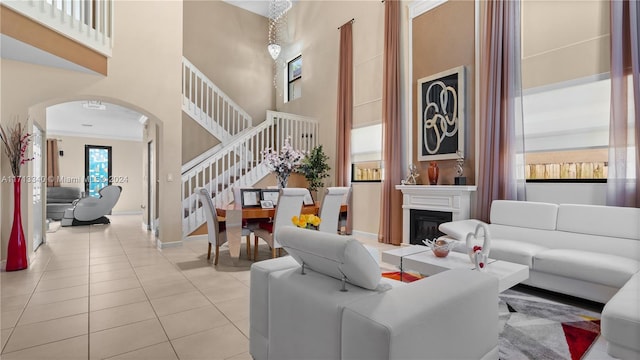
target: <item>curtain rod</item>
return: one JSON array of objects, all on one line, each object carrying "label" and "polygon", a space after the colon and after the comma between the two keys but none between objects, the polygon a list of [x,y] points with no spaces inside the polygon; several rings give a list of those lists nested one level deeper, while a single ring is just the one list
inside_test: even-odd
[{"label": "curtain rod", "polygon": [[351,20],[344,24],[338,27],[337,29],[340,30],[342,26],[348,23],[354,23],[355,21],[355,20],[353,17]]}]

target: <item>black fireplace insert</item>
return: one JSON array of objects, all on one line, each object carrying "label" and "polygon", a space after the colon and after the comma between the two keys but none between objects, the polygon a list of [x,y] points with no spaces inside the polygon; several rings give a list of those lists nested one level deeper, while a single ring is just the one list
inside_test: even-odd
[{"label": "black fireplace insert", "polygon": [[452,221],[452,212],[445,212],[426,210],[410,209],[410,244],[419,245],[424,245],[423,240],[427,239],[432,240],[445,234],[438,230],[438,226],[443,223]]}]

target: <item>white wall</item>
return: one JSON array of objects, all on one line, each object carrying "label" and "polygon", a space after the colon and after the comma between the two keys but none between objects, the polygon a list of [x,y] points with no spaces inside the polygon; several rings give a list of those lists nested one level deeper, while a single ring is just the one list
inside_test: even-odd
[{"label": "white wall", "polygon": [[554,203],[559,204],[565,203],[570,204],[579,204],[606,205],[606,183],[528,183],[526,186],[526,197],[527,201]]}]

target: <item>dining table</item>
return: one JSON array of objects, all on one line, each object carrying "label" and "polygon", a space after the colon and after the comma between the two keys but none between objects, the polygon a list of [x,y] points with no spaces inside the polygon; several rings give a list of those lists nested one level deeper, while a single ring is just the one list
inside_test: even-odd
[{"label": "dining table", "polygon": [[[263,208],[259,206],[255,207],[243,207],[239,204],[232,203],[225,208],[215,208],[219,221],[225,222],[227,241],[231,258],[234,265],[238,262],[240,255],[242,235],[242,230],[243,222],[260,219],[271,220],[275,215],[277,206],[273,208]],[[312,214],[317,215],[321,206],[318,202],[312,205],[303,205],[301,209],[301,214]],[[341,213],[347,211],[347,205],[343,204],[340,209]]]}]

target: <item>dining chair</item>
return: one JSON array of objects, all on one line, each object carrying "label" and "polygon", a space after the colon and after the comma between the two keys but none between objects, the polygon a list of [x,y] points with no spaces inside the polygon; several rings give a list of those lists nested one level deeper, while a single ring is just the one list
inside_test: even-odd
[{"label": "dining chair", "polygon": [[260,227],[254,230],[255,239],[254,248],[254,260],[257,260],[258,244],[258,238],[262,238],[268,244],[272,251],[272,257],[276,258],[276,249],[283,247],[279,244],[275,235],[278,228],[282,226],[292,225],[291,218],[300,215],[304,198],[308,190],[304,188],[285,188],[280,190],[280,193],[274,216],[273,221],[269,223],[260,223]]},{"label": "dining chair", "polygon": [[[251,226],[255,224],[250,223],[243,219],[241,230],[241,236],[246,238],[246,246],[247,258],[251,261],[251,246],[250,237],[254,227]],[[243,189],[254,189],[249,187],[242,188],[235,186],[233,188],[234,202],[236,205],[236,209],[239,209],[243,207],[241,197],[241,193]],[[254,225],[257,227],[257,224]]]},{"label": "dining chair", "polygon": [[198,195],[207,220],[208,240],[209,242],[207,260],[209,260],[211,256],[212,245],[216,245],[214,261],[214,265],[218,265],[219,253],[220,244],[221,245],[227,242],[226,229],[225,223],[220,223],[218,220],[216,211],[210,193],[206,188],[199,187],[194,190]]},{"label": "dining chair", "polygon": [[351,190],[351,187],[328,187],[326,191],[325,195],[322,201],[321,208],[319,212],[319,217],[322,219],[318,229],[319,231],[332,233],[334,234],[338,232],[340,213],[341,206]]}]

